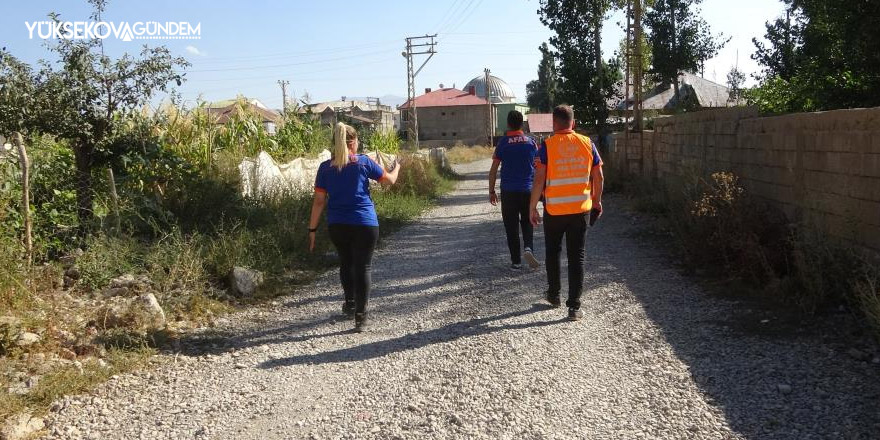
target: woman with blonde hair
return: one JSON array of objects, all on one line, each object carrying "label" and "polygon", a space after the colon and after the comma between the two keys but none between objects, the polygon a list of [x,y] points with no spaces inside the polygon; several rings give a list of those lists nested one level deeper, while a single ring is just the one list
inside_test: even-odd
[{"label": "woman with blonde hair", "polygon": [[371,284],[371,260],[378,238],[378,219],[370,193],[370,179],[389,185],[396,183],[400,167],[395,162],[389,171],[367,156],[358,154],[358,136],[355,128],[338,122],[334,128],[334,139],[331,159],[320,164],[316,177],[314,197],[309,226],[309,250],[314,250],[317,229],[323,209],[327,206],[327,220],[330,238],[338,252],[340,261],[340,279],[344,293],[343,314],[355,318],[355,331],[364,331],[366,326],[366,310]]}]

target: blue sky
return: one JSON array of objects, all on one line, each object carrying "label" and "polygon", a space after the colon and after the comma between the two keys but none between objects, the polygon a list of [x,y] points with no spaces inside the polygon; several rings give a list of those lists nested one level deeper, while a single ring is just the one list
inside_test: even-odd
[{"label": "blue sky", "polygon": [[[487,67],[510,84],[517,96],[524,100],[526,83],[535,78],[540,55],[537,48],[551,33],[539,22],[537,0],[355,1],[304,1],[154,0],[142,2],[111,0],[104,21],[185,21],[201,24],[201,39],[162,41],[175,53],[185,57],[193,64],[189,69],[188,80],[179,90],[190,103],[200,95],[209,101],[242,95],[258,98],[273,108],[282,105],[278,79],[290,80],[290,90],[300,96],[307,90],[313,101],[365,96],[406,95],[405,59],[400,55],[404,37],[439,32],[438,53],[417,78],[417,91],[442,84],[461,87]],[[713,29],[733,38],[724,50],[706,66],[706,77],[724,84],[727,72],[738,60],[740,68],[749,73],[759,70],[750,57],[754,49],[750,38],[764,35],[764,23],[782,14],[780,0],[704,0],[703,15]],[[65,21],[87,20],[90,10],[85,1],[3,0],[0,11],[0,45],[30,63],[48,55],[41,39],[29,39],[25,21],[44,20],[49,11],[59,12]],[[613,54],[624,34],[617,24],[621,17],[615,14],[605,25],[603,48],[607,58]],[[112,39],[105,40],[109,54],[138,51],[142,42],[124,42]]]}]

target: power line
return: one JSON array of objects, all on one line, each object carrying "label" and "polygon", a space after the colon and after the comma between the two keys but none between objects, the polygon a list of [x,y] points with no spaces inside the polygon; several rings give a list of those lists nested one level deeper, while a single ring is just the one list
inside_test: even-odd
[{"label": "power line", "polygon": [[390,47],[392,43],[395,43],[399,40],[384,40],[382,41],[370,42],[356,45],[346,46],[341,46],[330,48],[316,49],[301,51],[287,51],[256,55],[238,56],[212,57],[205,59],[200,59],[200,62],[233,62],[260,59],[269,58],[285,58],[297,56],[303,56],[317,54],[323,54],[345,52],[362,50],[364,48],[386,46]]},{"label": "power line", "polygon": [[377,51],[356,55],[330,58],[319,60],[314,60],[302,62],[268,65],[253,65],[238,67],[226,68],[208,69],[181,71],[182,72],[190,72],[194,73],[209,72],[218,72],[229,71],[246,70],[261,69],[285,67],[316,64],[342,60],[348,60],[352,58],[358,58],[372,55],[389,53],[387,51]]},{"label": "power line", "polygon": [[444,36],[465,35],[504,35],[513,34],[517,35],[530,34],[547,34],[547,31],[541,30],[543,31],[529,31],[493,32],[495,31],[489,32],[446,32],[443,34]]},{"label": "power line", "polygon": [[455,0],[450,7],[446,12],[438,23],[438,24],[435,28],[438,33],[452,16],[450,13],[457,8],[460,4],[460,0]]},{"label": "power line", "polygon": [[194,66],[201,68],[224,68],[248,65],[252,65],[255,63],[261,63],[265,64],[292,61],[300,61],[309,62],[324,59],[330,56],[357,56],[363,53],[365,49],[371,49],[382,50],[391,53],[396,52],[396,45],[373,45],[362,48],[355,48],[337,51],[328,51],[307,55],[297,54],[269,57],[263,57],[255,59],[223,60],[205,60],[203,59],[191,60]]},{"label": "power line", "polygon": [[[469,11],[464,13],[461,20],[450,30],[450,32],[454,32],[460,28],[462,24],[464,24],[470,16],[467,14],[472,14],[474,11],[478,9],[482,2],[482,0],[479,0],[476,2],[476,6]],[[471,2],[472,5],[474,3],[473,0]]]},{"label": "power line", "polygon": [[457,12],[457,16],[450,17],[451,19],[445,24],[443,29],[440,30],[441,32],[446,30],[454,23],[461,20],[462,18],[466,16],[466,12],[473,4],[475,0],[470,0],[465,6],[462,1],[462,4],[464,7]]},{"label": "power line", "polygon": [[[204,79],[200,78],[187,78],[187,83],[221,82],[226,81],[243,81],[252,80],[269,79],[277,77],[277,74],[269,74],[265,75],[241,77],[209,78]],[[341,70],[339,66],[319,69],[310,69],[300,72],[294,72],[292,71],[284,72],[289,74],[294,73],[302,73],[309,74],[325,72],[333,72]],[[394,58],[387,58],[375,61],[361,62],[356,65],[359,67],[380,64],[387,64],[391,61],[398,59]]]}]

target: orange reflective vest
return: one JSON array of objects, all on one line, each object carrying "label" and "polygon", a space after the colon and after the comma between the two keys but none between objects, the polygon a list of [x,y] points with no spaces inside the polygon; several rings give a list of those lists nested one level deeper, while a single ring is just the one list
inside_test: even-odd
[{"label": "orange reflective vest", "polygon": [[590,177],[594,159],[592,154],[593,148],[589,138],[571,131],[565,131],[556,133],[545,141],[547,154],[546,177],[544,194],[545,198],[545,208],[551,215],[565,215],[589,212],[592,208]]}]

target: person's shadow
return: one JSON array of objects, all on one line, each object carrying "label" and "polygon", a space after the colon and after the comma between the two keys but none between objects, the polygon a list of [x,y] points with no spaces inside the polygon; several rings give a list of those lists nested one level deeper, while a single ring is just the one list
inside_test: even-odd
[{"label": "person's shadow", "polygon": [[[321,353],[299,355],[286,358],[269,360],[258,365],[259,368],[268,369],[295,365],[312,364],[322,364],[346,362],[354,362],[381,357],[393,353],[421,348],[433,344],[453,341],[457,339],[488,334],[506,330],[543,327],[563,322],[565,320],[541,321],[493,326],[487,325],[493,322],[525,315],[549,309],[548,305],[535,304],[528,309],[460,322],[453,323],[431,330],[409,334],[392,339],[382,340],[347,348]],[[352,332],[352,329],[342,332],[338,331],[326,334],[315,335],[310,338],[319,338],[339,335]]]}]

